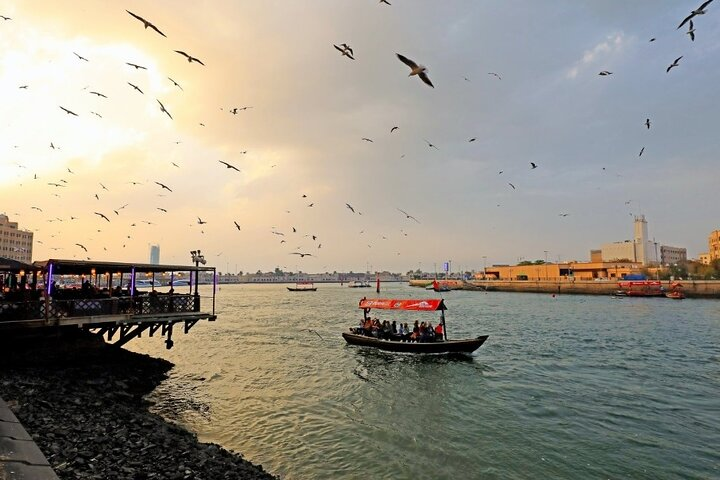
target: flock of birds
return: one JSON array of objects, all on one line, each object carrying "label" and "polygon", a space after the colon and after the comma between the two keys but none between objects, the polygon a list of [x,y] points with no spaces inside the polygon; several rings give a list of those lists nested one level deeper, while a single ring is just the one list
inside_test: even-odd
[{"label": "flock of birds", "polygon": [[[416,76],[425,84],[432,88],[436,88],[429,76],[428,68],[400,53],[396,53],[396,58],[410,69],[408,76]],[[709,6],[714,0],[707,0],[694,10],[678,25],[677,30],[688,24],[687,34],[693,43],[697,32],[693,19],[706,13]],[[317,250],[323,248],[316,233],[305,233],[302,238],[312,238],[314,251],[312,253],[303,245],[298,245],[290,254],[301,258],[317,256]],[[103,223],[112,223],[111,219],[120,218],[122,210],[129,205],[125,204],[120,207],[112,209],[114,216],[95,208],[91,209],[93,214]],[[142,24],[145,30],[150,30],[167,39],[166,34],[152,22],[133,12],[126,10],[128,15]],[[344,59],[356,60],[355,52],[352,47],[346,43],[332,44]],[[205,67],[205,62],[183,50],[172,50],[183,57],[189,64],[195,64]],[[290,235],[289,229],[287,235],[276,227],[271,227],[270,233],[280,238],[279,242],[284,245]],[[70,183],[67,179],[60,179],[46,183],[57,190],[69,187]],[[241,168],[227,161],[219,160],[219,164],[230,172],[241,173]],[[422,223],[415,216],[396,206],[396,209],[406,220],[418,224]],[[169,120],[173,120],[173,116],[160,99],[155,99],[160,110]],[[162,181],[153,180],[152,183],[162,191],[173,193],[173,189]],[[252,106],[228,107],[227,112],[233,115],[253,108]],[[76,117],[82,115],[65,104],[58,107],[69,116]],[[678,56],[666,69],[667,73],[679,66],[683,56]],[[59,222],[77,220],[79,217],[71,216],[67,219],[56,217],[47,219],[48,222]],[[141,95],[146,94],[141,87],[134,83],[126,81],[131,89]],[[145,66],[132,62],[125,63],[135,71],[148,70]],[[90,252],[84,244],[78,242],[74,245],[82,250],[87,259],[91,259]],[[204,235],[203,226],[209,223],[198,216],[196,221],[188,226],[198,225]],[[345,203],[345,207],[352,215],[362,215],[362,213],[349,203]],[[99,99],[108,99],[107,95],[97,90],[87,92]],[[308,196],[304,194],[300,197],[305,201],[304,208],[312,208],[316,205],[314,201],[308,203]],[[135,227],[139,223],[150,225],[156,224],[148,220],[136,221],[129,223],[129,227]],[[88,58],[76,52],[72,52],[80,62],[91,62]],[[184,91],[182,86],[168,75],[167,79],[180,91]],[[423,139],[429,149],[441,150],[440,148],[427,139]],[[240,223],[233,219],[232,228],[238,231],[242,231]],[[601,70],[598,75],[603,76],[611,76],[613,72],[606,70]],[[486,72],[501,81],[503,76],[496,72]],[[361,141],[374,144],[374,139],[362,136]],[[650,118],[646,118],[644,124],[648,131],[651,127]],[[155,207],[156,212],[167,213],[168,209],[161,207]],[[538,168],[538,164],[534,162],[528,162],[531,170]],[[299,229],[295,226],[291,226],[292,234],[299,234]],[[110,191],[103,183],[98,183],[102,191]],[[51,141],[50,148],[54,150],[61,148]],[[130,182],[133,186],[145,184],[135,180]],[[0,20],[11,21],[10,17],[0,15]],[[401,127],[393,126],[390,130],[391,135]],[[643,156],[646,147],[642,146],[638,156]],[[43,211],[41,207],[33,205],[32,210]],[[386,0],[380,0],[379,4],[392,5]],[[400,229],[401,236],[409,235],[404,229]],[[512,183],[508,182],[509,187],[516,191],[516,186]],[[28,90],[29,85],[20,85],[20,89]],[[476,137],[470,137],[468,143],[476,142]],[[66,172],[70,175],[76,174],[68,167]],[[100,200],[100,195],[96,192],[93,196],[96,200]],[[93,115],[102,118],[102,114],[92,111]],[[567,217],[569,213],[565,212],[558,214],[562,217]],[[132,239],[132,235],[126,235],[124,241]],[[177,163],[171,162],[174,167],[181,168]],[[379,238],[387,239],[387,235],[379,235]],[[43,244],[43,240],[37,239],[37,244]],[[649,42],[654,42],[656,38],[651,38]],[[62,247],[52,247],[53,251]],[[72,256],[77,256],[77,252],[73,252]],[[59,198],[59,193],[52,193]],[[102,250],[108,251],[105,245]],[[504,174],[502,170],[497,175]],[[32,179],[37,180],[37,174]],[[97,232],[103,231],[98,227]],[[21,169],[26,167],[18,165]],[[201,121],[200,126],[205,126]],[[367,246],[372,248],[371,243]],[[126,247],[125,242],[122,247]],[[468,81],[467,77],[463,78]]]}]

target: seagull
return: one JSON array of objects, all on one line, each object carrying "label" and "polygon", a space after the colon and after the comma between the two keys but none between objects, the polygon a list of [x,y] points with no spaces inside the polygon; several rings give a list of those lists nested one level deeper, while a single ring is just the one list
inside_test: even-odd
[{"label": "seagull", "polygon": [[35,206],[31,206],[31,209],[33,209],[37,210],[41,212],[43,212],[43,210],[39,207]]},{"label": "seagull", "polygon": [[80,55],[75,52],[72,53],[77,56],[80,60],[83,60],[87,62],[89,61],[88,59]]},{"label": "seagull", "polygon": [[126,62],[126,64],[133,67],[137,70],[138,69],[143,69],[147,70],[147,68],[143,66],[136,64],[128,62]]},{"label": "seagull", "polygon": [[468,143],[472,143],[472,142],[476,141],[476,139],[474,136],[472,139],[471,137],[468,141]]},{"label": "seagull", "polygon": [[52,149],[56,149],[56,148],[53,143],[52,141],[50,144],[50,148]]},{"label": "seagull", "polygon": [[361,140],[366,141],[372,143],[374,143],[373,140],[366,137],[362,137],[364,138],[361,138]]},{"label": "seagull", "polygon": [[28,85],[22,85],[17,88],[21,89],[27,89],[28,87]]},{"label": "seagull", "polygon": [[379,3],[382,4],[391,5],[391,3],[389,1],[385,0],[380,0]]},{"label": "seagull", "polygon": [[149,27],[156,31],[156,32],[164,37],[166,37],[166,35],[162,32],[154,25],[150,22],[139,16],[133,13],[128,10],[126,10],[126,12],[144,24],[144,28],[146,29]]},{"label": "seagull", "polygon": [[186,57],[189,63],[196,62],[204,66],[205,65],[203,62],[196,58],[189,55],[183,51],[175,50],[175,52],[180,54]]},{"label": "seagull", "polygon": [[224,161],[221,160],[218,162],[224,165],[229,169],[233,169],[239,172],[241,171],[236,167]]},{"label": "seagull", "polygon": [[162,103],[157,99],[156,99],[160,106],[162,112],[166,113],[168,117],[172,120],[173,118],[169,112],[166,109]]},{"label": "seagull", "polygon": [[10,17],[5,16],[1,15],[0,16],[1,19],[6,21],[8,20],[12,20],[12,18]]},{"label": "seagull", "polygon": [[654,37],[650,39],[649,42],[653,42],[657,39]]},{"label": "seagull", "polygon": [[103,189],[107,191],[109,191],[106,186],[105,186],[101,183],[98,184],[103,188],[101,189]]},{"label": "seagull", "polygon": [[182,91],[183,90],[181,86],[175,81],[172,78],[168,77],[167,77],[170,81]]},{"label": "seagull", "polygon": [[65,185],[51,182],[48,182],[48,185],[58,187],[65,187]]},{"label": "seagull", "polygon": [[639,154],[639,157],[642,156],[643,153],[645,149],[645,147],[642,147]]},{"label": "seagull", "polygon": [[534,162],[530,162],[531,168],[532,169],[538,168],[537,167],[537,166]]},{"label": "seagull", "polygon": [[601,71],[598,75],[603,76],[612,75],[612,72],[611,72],[604,70],[605,71]]},{"label": "seagull", "polygon": [[298,255],[300,255],[301,258],[304,258],[306,256],[313,256],[312,254],[308,253],[293,252],[289,254]]},{"label": "seagull", "polygon": [[354,213],[355,213],[355,211],[353,207],[348,203],[346,203],[346,207]]},{"label": "seagull", "polygon": [[233,222],[238,231],[242,230],[241,229],[240,225],[235,221]]},{"label": "seagull", "polygon": [[566,213],[562,213],[558,215],[562,217],[566,217],[570,214]]},{"label": "seagull", "polygon": [[171,162],[171,164],[177,168],[180,168],[179,165],[178,166],[175,162]]},{"label": "seagull", "polygon": [[501,76],[498,74],[494,72],[488,72],[488,75],[492,75],[499,79],[500,80],[502,80]]},{"label": "seagull", "polygon": [[107,98],[107,96],[101,93],[94,91],[92,91],[88,93],[95,95],[99,97]]},{"label": "seagull", "polygon": [[396,54],[399,60],[411,68],[411,72],[408,76],[418,75],[423,82],[430,86],[434,88],[434,86],[427,75],[427,68],[424,66],[416,64],[415,62],[400,54]]},{"label": "seagull", "polygon": [[97,117],[102,118],[102,114],[101,116],[99,113],[92,111],[90,113],[97,116]]},{"label": "seagull", "polygon": [[714,0],[706,0],[700,7],[695,10],[694,10],[681,22],[677,28],[678,29],[679,29],[686,23],[691,20],[694,16],[699,15],[701,15],[706,13],[705,8]]},{"label": "seagull", "polygon": [[695,31],[692,20],[690,20],[689,25],[689,30],[685,33],[689,35],[690,35],[691,41],[694,41],[695,37]]},{"label": "seagull", "polygon": [[354,60],[354,55],[353,57],[352,49],[343,44],[343,47],[338,46],[334,44],[332,45],[339,51],[340,51],[343,56],[347,56],[350,59]]},{"label": "seagull", "polygon": [[129,82],[127,82],[129,85],[142,94],[144,94],[144,92],[137,86]]},{"label": "seagull", "polygon": [[173,191],[170,188],[163,184],[159,182],[155,181],[154,183],[171,192]]},{"label": "seagull", "polygon": [[649,118],[647,118],[645,124],[645,126],[648,128],[646,129],[650,129],[651,123]]},{"label": "seagull", "polygon": [[198,221],[196,222],[200,225],[206,224],[207,222],[202,220],[200,217],[197,217]]},{"label": "seagull", "polygon": [[103,214],[98,212],[94,212],[94,214],[99,216],[109,222],[110,222],[109,218]]},{"label": "seagull", "polygon": [[400,128],[397,126],[393,126],[390,131],[390,133],[392,133],[396,130]]},{"label": "seagull", "polygon": [[77,116],[79,115],[74,112],[69,110],[61,106],[59,107],[68,114],[75,115],[73,116]]},{"label": "seagull", "polygon": [[156,209],[161,211],[165,213],[167,213],[167,210],[163,208],[159,207],[156,207]]},{"label": "seagull", "polygon": [[509,185],[515,190],[516,188],[512,183],[508,183],[508,185]]},{"label": "seagull", "polygon": [[681,57],[676,58],[673,63],[669,66],[667,67],[666,72],[667,73],[674,67],[679,66],[679,60],[684,57],[683,56],[679,56]]},{"label": "seagull", "polygon": [[86,252],[88,251],[86,247],[84,245],[77,243],[74,244],[80,247]]},{"label": "seagull", "polygon": [[407,219],[411,219],[417,222],[417,223],[421,223],[417,219],[409,214],[403,210],[396,207],[398,211],[399,211],[405,215]]},{"label": "seagull", "polygon": [[439,148],[426,139],[423,140],[428,144],[428,147],[437,149],[438,151],[439,149]]}]

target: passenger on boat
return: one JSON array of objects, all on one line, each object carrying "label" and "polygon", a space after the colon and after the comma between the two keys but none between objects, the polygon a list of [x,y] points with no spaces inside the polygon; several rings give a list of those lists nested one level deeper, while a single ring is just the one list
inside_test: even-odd
[{"label": "passenger on boat", "polygon": [[442,323],[437,323],[439,324],[435,327],[435,331],[436,339],[442,339],[443,337],[443,328]]},{"label": "passenger on boat", "polygon": [[392,330],[390,322],[386,320],[384,320],[382,326],[382,338],[386,339],[390,339],[391,338]]},{"label": "passenger on boat", "polygon": [[398,330],[397,325],[395,320],[394,319],[391,325],[391,332],[393,335],[397,335],[398,334]]},{"label": "passenger on boat", "polygon": [[430,342],[436,341],[435,340],[435,332],[431,322],[428,322],[428,324],[425,330],[424,334],[423,341]]},{"label": "passenger on boat", "polygon": [[404,340],[409,340],[412,332],[409,328],[407,323],[404,323],[403,327],[404,333]]}]

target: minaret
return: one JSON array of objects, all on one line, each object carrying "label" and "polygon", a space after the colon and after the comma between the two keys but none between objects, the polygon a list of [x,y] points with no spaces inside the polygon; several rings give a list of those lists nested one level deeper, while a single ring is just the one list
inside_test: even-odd
[{"label": "minaret", "polygon": [[648,238],[647,223],[643,214],[635,217],[634,222],[634,245],[635,261],[641,262],[645,266],[648,262],[647,254],[646,250]]}]

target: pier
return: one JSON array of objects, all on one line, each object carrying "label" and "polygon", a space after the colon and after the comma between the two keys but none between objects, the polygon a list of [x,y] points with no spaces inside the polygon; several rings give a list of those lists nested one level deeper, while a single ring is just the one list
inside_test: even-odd
[{"label": "pier", "polygon": [[[210,273],[215,280],[215,267],[140,264],[67,260],[49,260],[28,265],[1,259],[0,266],[5,287],[0,300],[0,331],[4,335],[34,335],[56,331],[60,328],[77,328],[92,332],[117,346],[121,346],[147,332],[150,337],[158,333],[164,337],[167,349],[173,346],[172,336],[176,325],[180,324],[185,334],[200,320],[214,321],[216,283],[212,284],[212,296],[205,298],[211,302],[211,308],[202,310],[198,287],[201,273]],[[137,275],[147,276],[155,285],[155,277],[168,278],[168,291],[160,292],[154,289],[141,291],[136,286]],[[182,288],[182,292],[174,290],[173,284],[176,277],[190,280]]]}]

